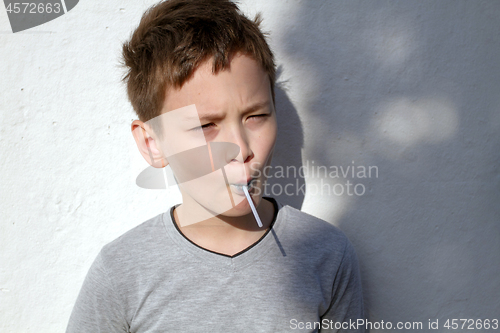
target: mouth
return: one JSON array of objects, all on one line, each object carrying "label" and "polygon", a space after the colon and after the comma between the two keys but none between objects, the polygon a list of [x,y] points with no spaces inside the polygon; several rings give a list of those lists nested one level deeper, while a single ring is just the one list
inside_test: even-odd
[{"label": "mouth", "polygon": [[247,186],[249,192],[252,193],[252,190],[255,188],[257,180],[258,179],[252,178],[246,184],[244,183],[231,183],[230,186],[231,190],[235,193],[237,194],[244,195],[243,186]]}]

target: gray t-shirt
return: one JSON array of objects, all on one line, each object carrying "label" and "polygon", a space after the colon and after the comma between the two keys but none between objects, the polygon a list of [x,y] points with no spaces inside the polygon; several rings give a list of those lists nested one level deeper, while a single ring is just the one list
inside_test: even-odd
[{"label": "gray t-shirt", "polygon": [[66,332],[253,332],[359,332],[364,330],[351,328],[336,330],[344,323],[363,318],[363,303],[357,259],[351,244],[340,230],[328,223],[290,207],[278,205],[274,202],[277,212],[271,229],[255,244],[234,256],[218,254],[197,246],[180,233],[172,219],[172,209],[147,221],[105,246],[96,258],[87,275],[70,318]]}]

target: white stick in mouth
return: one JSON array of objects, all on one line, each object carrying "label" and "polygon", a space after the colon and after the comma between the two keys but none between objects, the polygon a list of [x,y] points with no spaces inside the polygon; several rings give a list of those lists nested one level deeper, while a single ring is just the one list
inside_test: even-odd
[{"label": "white stick in mouth", "polygon": [[258,226],[262,228],[263,226],[259,216],[252,200],[248,191],[248,187],[245,185],[243,185],[242,188],[248,201],[252,211],[254,215],[257,222]]}]

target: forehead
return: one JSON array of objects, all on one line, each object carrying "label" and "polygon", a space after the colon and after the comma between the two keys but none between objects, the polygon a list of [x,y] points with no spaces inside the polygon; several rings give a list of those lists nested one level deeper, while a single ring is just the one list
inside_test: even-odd
[{"label": "forehead", "polygon": [[207,60],[200,65],[189,80],[185,82],[181,88],[171,88],[167,90],[162,113],[181,108],[190,105],[196,105],[198,112],[205,112],[239,110],[244,108],[251,103],[272,102],[272,97],[270,83],[268,75],[256,61],[250,57],[242,54],[237,54],[231,61],[229,67],[215,74],[212,71],[212,59]]}]

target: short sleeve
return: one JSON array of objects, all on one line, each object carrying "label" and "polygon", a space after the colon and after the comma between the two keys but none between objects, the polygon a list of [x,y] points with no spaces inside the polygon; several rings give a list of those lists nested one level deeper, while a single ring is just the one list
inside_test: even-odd
[{"label": "short sleeve", "polygon": [[364,319],[364,311],[361,282],[357,258],[354,249],[348,240],[343,255],[342,261],[336,274],[332,290],[332,299],[330,307],[325,314],[321,317],[322,321],[322,328],[319,332],[339,332],[343,333],[352,332],[365,332],[364,324],[359,326],[353,324],[358,323],[358,319]]},{"label": "short sleeve", "polygon": [[71,333],[75,332],[82,333],[86,332],[93,333],[104,332],[109,333],[118,332],[122,333],[128,331],[123,304],[119,299],[119,295],[115,289],[106,269],[104,262],[102,251],[97,257],[88,272],[73,309],[67,328],[66,332]]}]

